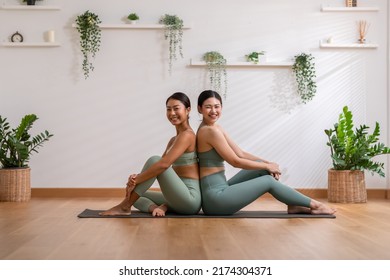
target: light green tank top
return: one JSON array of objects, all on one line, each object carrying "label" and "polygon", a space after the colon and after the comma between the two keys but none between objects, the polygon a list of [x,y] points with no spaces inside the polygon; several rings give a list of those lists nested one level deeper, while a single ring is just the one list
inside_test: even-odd
[{"label": "light green tank top", "polygon": [[198,160],[196,152],[194,151],[195,152],[190,152],[184,153],[171,165],[174,166],[182,166],[191,165],[199,162],[198,161]]},{"label": "light green tank top", "polygon": [[224,167],[224,160],[217,152],[213,147],[211,150],[204,152],[198,152],[199,162],[199,166],[202,167]]}]

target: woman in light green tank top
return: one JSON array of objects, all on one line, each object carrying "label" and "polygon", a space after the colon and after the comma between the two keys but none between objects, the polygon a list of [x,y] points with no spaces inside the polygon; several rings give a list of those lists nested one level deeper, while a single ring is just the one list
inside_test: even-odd
[{"label": "woman in light green tank top", "polygon": [[[197,133],[197,148],[199,160],[200,174],[200,181],[202,193],[202,208],[204,213],[210,215],[228,215],[233,214],[257,199],[264,194],[268,192],[278,200],[286,204],[289,213],[333,214],[335,210],[320,202],[310,198],[287,186],[278,181],[281,174],[278,164],[267,161],[242,150],[233,141],[217,122],[221,115],[222,111],[222,100],[219,94],[214,91],[208,90],[202,92],[198,99],[198,110],[203,116],[202,122]],[[224,165],[225,161],[233,166],[243,169],[229,180],[226,179]]]},{"label": "woman in light green tank top", "polygon": [[[199,182],[199,174],[196,149],[196,136],[189,124],[189,115],[191,108],[189,98],[183,93],[177,92],[170,96],[166,102],[166,113],[168,120],[176,127],[176,135],[169,142],[162,156],[152,156],[146,162],[140,174],[133,174],[129,177],[126,189],[126,197],[121,203],[104,212],[99,215],[130,215],[132,206],[144,212],[150,212],[154,216],[164,216],[166,211],[171,211],[182,214],[194,214],[198,213],[201,207],[201,196]],[[148,190],[156,180],[158,181],[161,191],[152,191]]]}]

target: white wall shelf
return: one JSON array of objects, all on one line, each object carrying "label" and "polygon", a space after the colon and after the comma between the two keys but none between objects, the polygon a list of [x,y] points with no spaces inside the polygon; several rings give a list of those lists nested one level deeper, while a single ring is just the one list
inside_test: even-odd
[{"label": "white wall shelf", "polygon": [[322,6],[321,9],[322,12],[375,12],[379,11],[379,8],[377,7],[336,7],[326,6]]},{"label": "white wall shelf", "polygon": [[[260,62],[257,64],[255,64],[251,62],[227,62],[226,66],[229,67],[291,67],[293,64],[293,62],[285,61],[281,61],[283,62]],[[207,66],[206,62],[205,61],[201,61],[191,60],[190,62],[190,66]]]},{"label": "white wall shelf", "polygon": [[344,48],[351,49],[351,48],[358,49],[375,49],[379,46],[376,44],[368,43],[364,44],[354,43],[355,44],[351,44],[343,43],[345,44],[333,43],[326,43],[320,42],[320,47],[323,48],[336,48],[340,49]]},{"label": "white wall shelf", "polygon": [[[104,23],[98,25],[102,29],[164,29],[165,26],[161,24],[142,24],[138,23],[134,24],[102,24]],[[183,29],[189,29],[192,27],[186,26],[184,26]],[[77,27],[77,25],[76,24],[72,24],[72,27]]]},{"label": "white wall shelf", "polygon": [[20,48],[27,47],[58,47],[61,45],[58,43],[40,42],[33,42],[29,43],[21,42],[23,43],[9,42],[5,42],[1,44],[1,46],[6,47],[15,47]]},{"label": "white wall shelf", "polygon": [[33,11],[44,10],[58,10],[62,9],[58,6],[39,5],[2,5],[1,4],[0,9],[7,10],[29,10]]}]

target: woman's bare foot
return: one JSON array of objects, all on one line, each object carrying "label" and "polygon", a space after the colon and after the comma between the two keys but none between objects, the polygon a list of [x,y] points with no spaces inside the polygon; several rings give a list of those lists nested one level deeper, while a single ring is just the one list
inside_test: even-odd
[{"label": "woman's bare foot", "polygon": [[152,212],[152,216],[155,217],[161,217],[165,216],[165,214],[168,209],[166,205],[164,204],[162,204],[162,205],[154,207],[151,212]]},{"label": "woman's bare foot", "polygon": [[307,207],[302,206],[288,205],[288,211],[287,209],[288,214],[311,214],[311,209]]},{"label": "woman's bare foot", "polygon": [[99,215],[104,216],[110,216],[127,215],[131,215],[131,205],[130,207],[126,205],[126,201],[123,201],[123,202],[103,212],[100,212]]},{"label": "woman's bare foot", "polygon": [[310,206],[311,210],[311,214],[334,214],[336,211],[336,209],[332,208],[325,204],[315,200],[311,200]]}]

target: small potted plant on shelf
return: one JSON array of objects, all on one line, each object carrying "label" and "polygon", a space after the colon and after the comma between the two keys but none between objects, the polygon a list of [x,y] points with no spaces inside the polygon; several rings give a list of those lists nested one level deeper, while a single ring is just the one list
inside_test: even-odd
[{"label": "small potted plant on shelf", "polygon": [[35,5],[36,1],[43,1],[41,0],[24,0],[22,1],[27,3],[27,5]]},{"label": "small potted plant on shelf", "polygon": [[32,153],[38,153],[38,148],[42,146],[44,142],[48,141],[53,135],[46,130],[33,137],[29,134],[29,130],[38,118],[35,114],[31,114],[23,117],[18,127],[11,129],[7,119],[0,116],[0,161],[1,165],[0,172],[0,201],[24,202],[30,200],[31,195],[30,180],[30,168],[28,165],[29,160]]},{"label": "small potted plant on shelf", "polygon": [[260,58],[260,56],[265,54],[265,52],[263,51],[258,52],[254,51],[255,52],[252,52],[246,55],[245,56],[248,62],[254,62],[252,63],[257,64],[259,62]]},{"label": "small potted plant on shelf", "polygon": [[171,74],[173,60],[177,60],[177,51],[180,55],[183,59],[183,49],[182,45],[183,29],[184,25],[183,24],[183,20],[178,17],[179,16],[166,14],[161,17],[159,22],[165,26],[164,31],[165,39],[169,41],[169,71]]},{"label": "small potted plant on shelf", "polygon": [[390,153],[390,148],[379,142],[380,130],[380,124],[376,122],[375,128],[372,134],[367,133],[369,128],[367,125],[362,125],[354,130],[353,115],[346,105],[339,117],[338,121],[333,128],[325,130],[328,140],[327,144],[330,148],[331,156],[333,167],[328,172],[328,199],[330,202],[353,203],[357,203],[366,202],[367,196],[365,185],[364,170],[370,171],[372,173],[384,177],[384,164],[373,160],[373,157]]},{"label": "small potted plant on shelf", "polygon": [[315,82],[316,74],[315,68],[314,57],[310,54],[302,53],[295,56],[294,59],[294,63],[292,69],[295,75],[295,79],[297,83],[297,90],[302,102],[306,104],[308,101],[312,100],[315,95],[316,91],[316,80]]},{"label": "small potted plant on shelf", "polygon": [[138,13],[130,13],[127,17],[127,19],[131,22],[129,23],[134,24],[138,22],[139,18],[140,17],[136,14]]},{"label": "small potted plant on shelf", "polygon": [[96,53],[99,51],[101,40],[101,30],[99,26],[101,22],[98,15],[93,13],[89,11],[87,11],[80,15],[76,17],[76,28],[79,33],[80,37],[80,43],[81,51],[83,55],[82,69],[86,80],[89,76],[89,73],[95,69],[90,59],[95,58]]},{"label": "small potted plant on shelf", "polygon": [[207,65],[211,89],[215,90],[216,91],[221,91],[222,81],[222,77],[224,80],[224,91],[223,95],[225,99],[226,98],[227,90],[227,81],[226,60],[222,54],[216,51],[208,51],[210,52],[206,52],[203,56],[203,59]]}]

